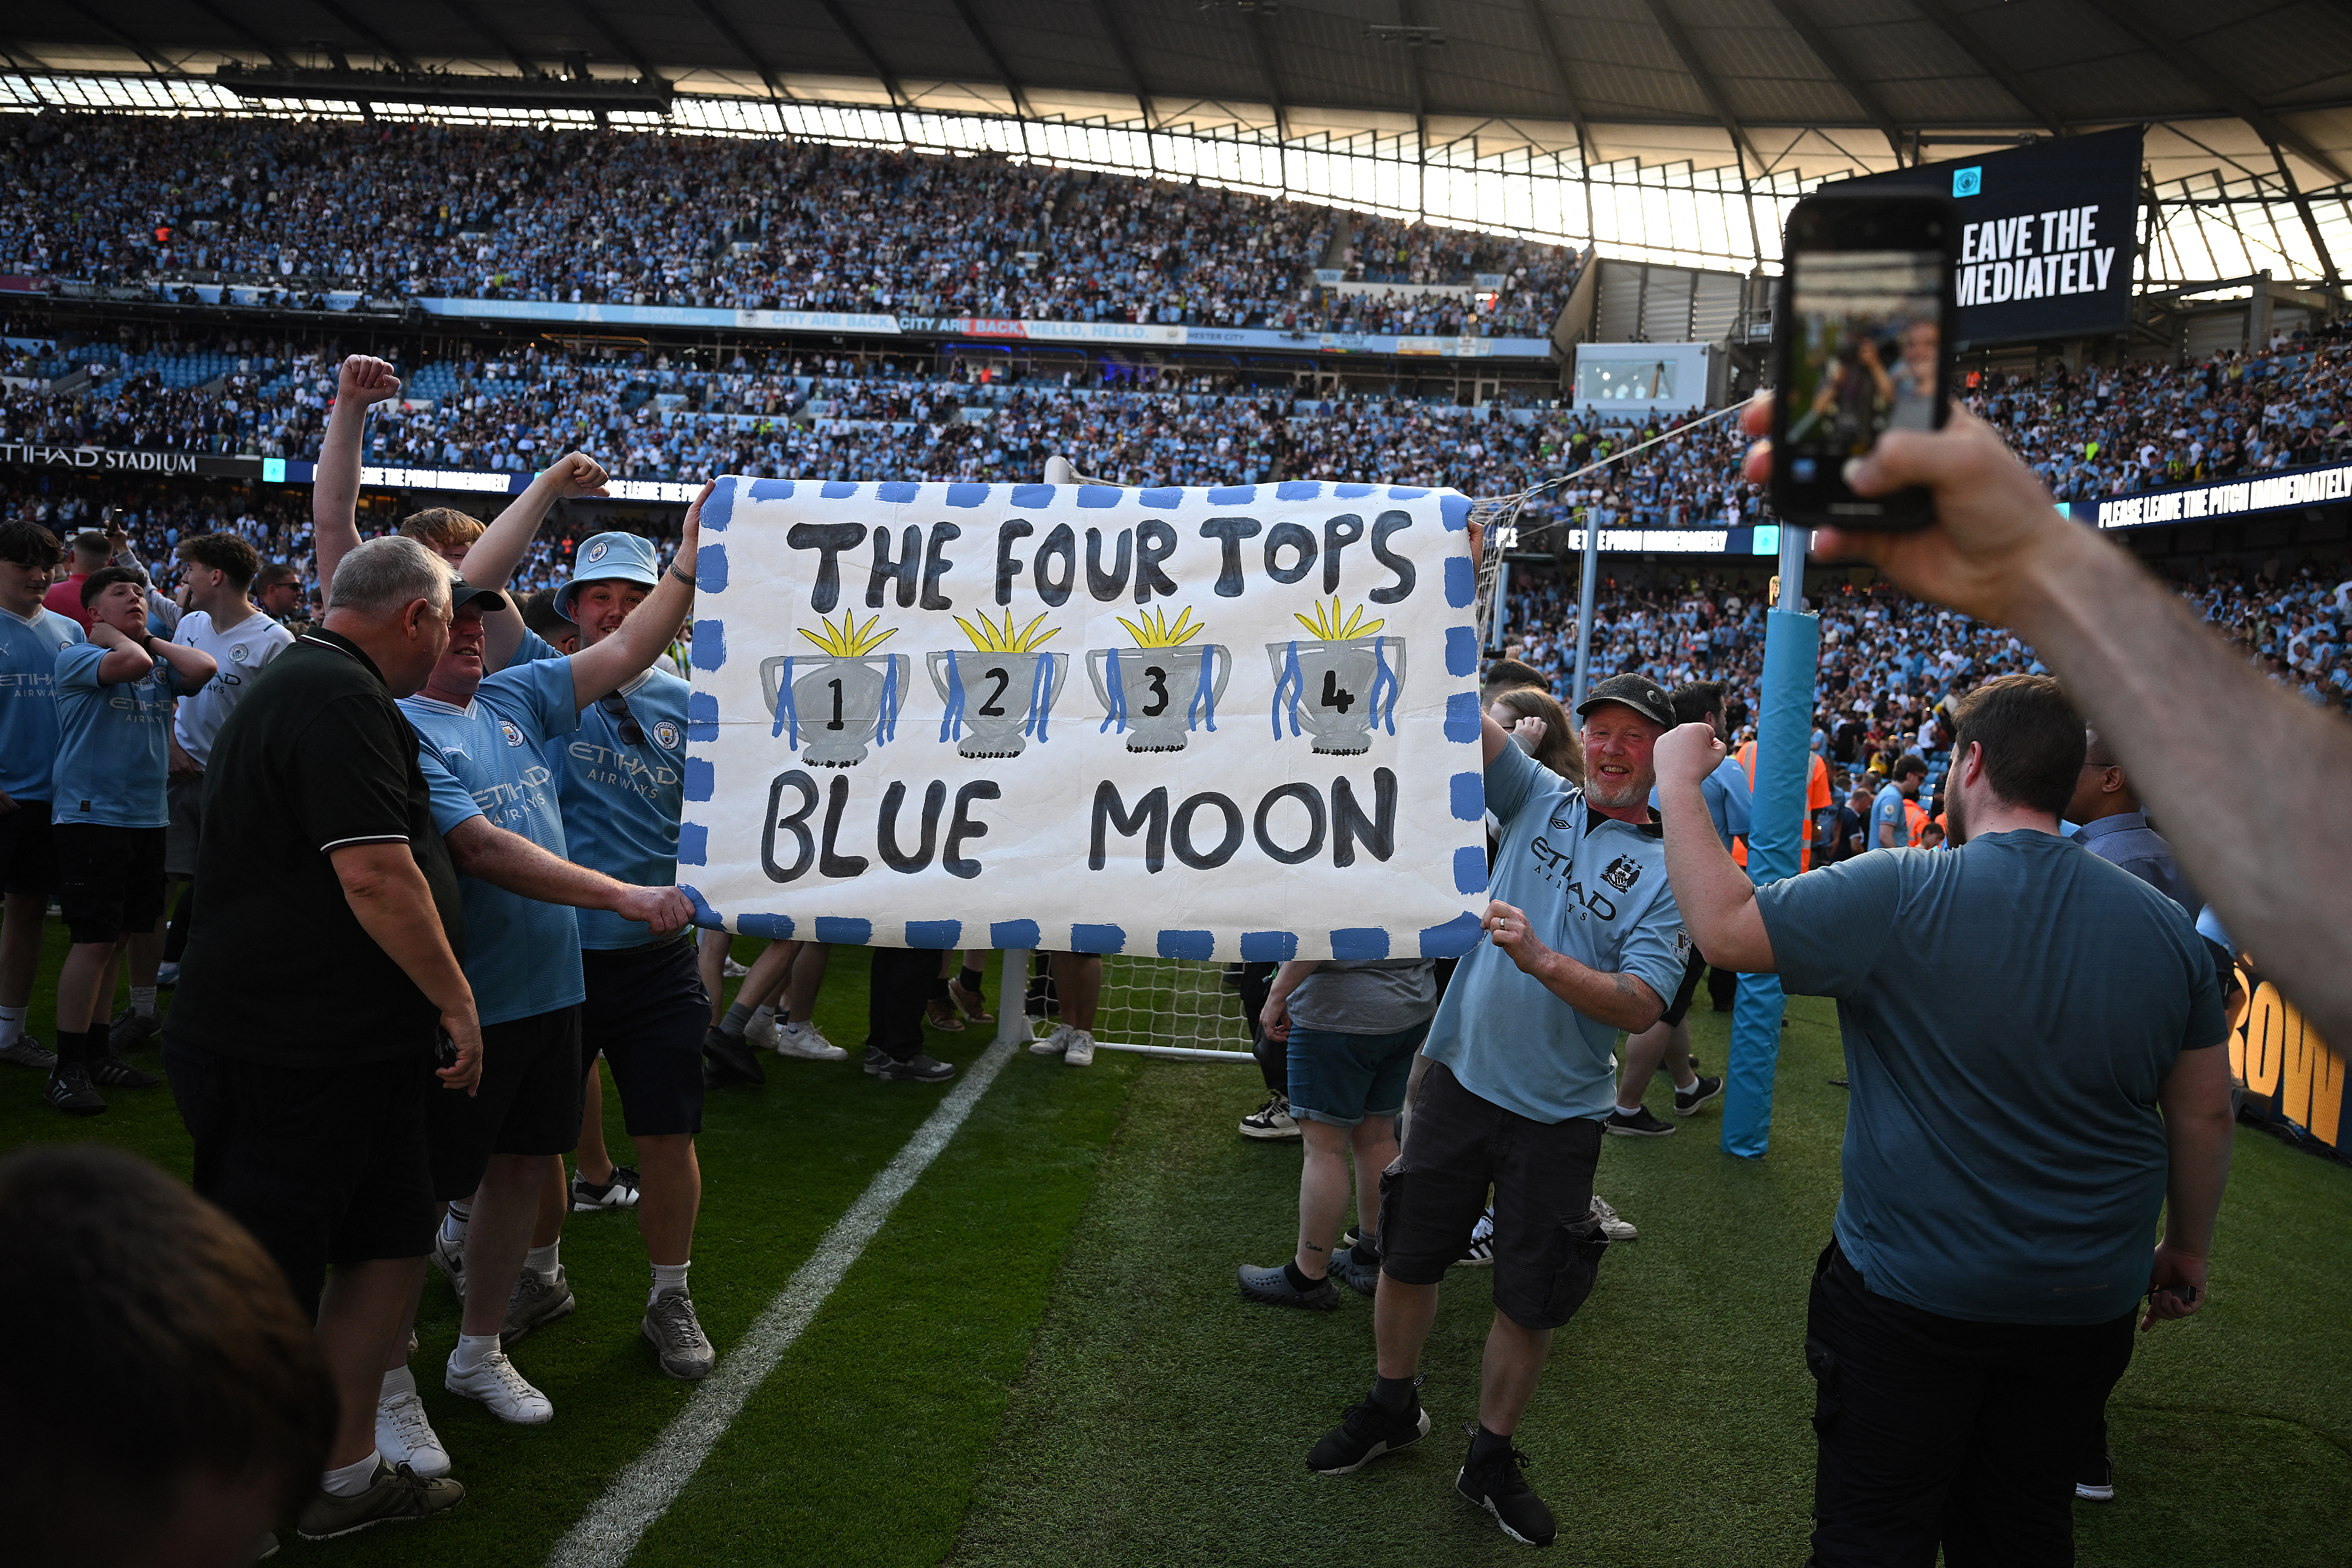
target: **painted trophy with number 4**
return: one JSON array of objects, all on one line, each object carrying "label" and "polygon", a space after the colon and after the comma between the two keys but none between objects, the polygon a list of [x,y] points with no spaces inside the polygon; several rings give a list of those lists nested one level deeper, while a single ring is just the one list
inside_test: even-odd
[{"label": "painted trophy with number 4", "polygon": [[1318,603],[1314,617],[1293,615],[1312,637],[1265,644],[1276,681],[1271,715],[1274,737],[1282,739],[1286,719],[1293,738],[1304,732],[1311,737],[1311,751],[1319,755],[1353,756],[1370,750],[1375,733],[1394,734],[1394,711],[1406,671],[1404,639],[1377,634],[1383,620],[1364,621],[1362,606],[1348,613],[1335,596],[1328,607]]}]

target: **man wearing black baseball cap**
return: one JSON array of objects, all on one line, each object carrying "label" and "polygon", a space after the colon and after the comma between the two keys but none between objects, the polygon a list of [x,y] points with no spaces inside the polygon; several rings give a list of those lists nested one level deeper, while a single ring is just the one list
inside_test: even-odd
[{"label": "man wearing black baseball cap", "polygon": [[1307,1456],[1310,1469],[1346,1474],[1430,1431],[1413,1385],[1444,1273],[1464,1252],[1493,1188],[1495,1321],[1486,1345],[1476,1429],[1455,1488],[1520,1542],[1547,1546],[1557,1533],[1551,1512],[1526,1484],[1513,1437],[1548,1356],[1552,1332],[1567,1322],[1591,1291],[1606,1237],[1591,1211],[1592,1172],[1616,1094],[1613,1050],[1620,1030],[1638,1032],[1656,1023],[1683,974],[1690,946],[1664,871],[1663,841],[1651,808],[1653,744],[1675,724],[1668,693],[1646,677],[1627,674],[1604,680],[1580,708],[1588,779],[1580,789],[1541,767],[1488,717],[1482,729],[1486,801],[1502,828],[1485,925],[1491,940],[1459,964],[1422,1051],[1431,1061],[1415,1096],[1404,1146],[1385,1177],[1378,1242],[1382,1270],[1374,1305],[1379,1372],[1373,1390]]}]

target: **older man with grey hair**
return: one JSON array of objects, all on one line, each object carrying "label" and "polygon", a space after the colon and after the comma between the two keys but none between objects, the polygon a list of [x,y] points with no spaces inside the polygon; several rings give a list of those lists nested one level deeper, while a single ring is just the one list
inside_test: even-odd
[{"label": "older man with grey hair", "polygon": [[455,954],[463,945],[457,878],[433,818],[414,732],[394,701],[422,686],[445,649],[458,606],[501,596],[468,588],[416,541],[394,537],[359,545],[338,564],[326,619],[262,671],[220,728],[206,773],[197,875],[207,890],[190,935],[184,979],[164,1031],[164,1065],[194,1145],[194,1185],[262,1240],[314,1319],[341,1396],[341,1416],[320,1489],[296,1521],[305,1537],[319,1538],[440,1511],[463,1499],[462,1486],[383,1463],[373,1433],[378,1385],[424,1270],[436,1223],[425,1128],[432,1094],[471,1092],[480,1074],[481,1039],[473,996]]}]

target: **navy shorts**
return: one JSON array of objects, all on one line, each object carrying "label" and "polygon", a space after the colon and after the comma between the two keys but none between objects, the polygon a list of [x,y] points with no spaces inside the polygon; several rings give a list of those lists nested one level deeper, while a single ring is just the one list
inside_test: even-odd
[{"label": "navy shorts", "polygon": [[1683,977],[1674,997],[1669,999],[1660,1021],[1668,1025],[1681,1024],[1686,1017],[1698,984],[1707,967],[1706,961],[1694,943],[1691,947]]},{"label": "navy shorts", "polygon": [[430,1248],[436,1221],[427,1145],[427,1106],[465,1096],[441,1087],[423,1040],[414,1054],[392,1061],[310,1069],[283,1068],[226,1057],[173,1038],[166,1029],[162,1057],[181,1116],[194,1141],[194,1187],[246,1227],[278,1263],[308,1315],[314,1317],[329,1267],[371,1260],[422,1258]]},{"label": "navy shorts", "polygon": [[702,1044],[709,1021],[709,1000],[698,971],[696,942],[680,937],[633,948],[582,951],[587,998],[581,1012],[584,1065],[601,1052],[611,1067],[630,1137],[700,1133],[704,1102]]},{"label": "navy shorts", "polygon": [[58,888],[58,865],[49,800],[17,800],[15,809],[0,814],[0,889],[8,894],[47,895]]},{"label": "navy shorts", "polygon": [[1383,1175],[1379,1242],[1383,1272],[1405,1284],[1436,1284],[1465,1251],[1492,1187],[1495,1221],[1493,1296],[1497,1310],[1524,1328],[1539,1332],[1565,1324],[1591,1292],[1606,1240],[1590,1214],[1592,1182],[1603,1131],[1598,1119],[1577,1117],[1549,1124],[1510,1112],[1465,1089],[1444,1063],[1433,1061],[1415,1094],[1406,1140],[1399,1157]]},{"label": "navy shorts", "polygon": [[1413,1055],[1428,1032],[1428,1021],[1403,1030],[1380,1034],[1331,1031],[1292,1024],[1287,1043],[1288,1092],[1293,1117],[1352,1128],[1370,1116],[1393,1116],[1402,1110]]},{"label": "navy shorts", "polygon": [[478,1187],[491,1155],[551,1155],[572,1152],[578,1144],[584,1086],[580,1008],[574,1005],[482,1027],[483,1067],[476,1095],[453,1092],[436,1095],[430,1103],[434,1196],[445,1202],[467,1198]]},{"label": "navy shorts", "polygon": [[165,908],[165,827],[134,828],[74,821],[55,825],[59,902],[71,940],[77,944],[113,943],[124,936],[153,932]]}]

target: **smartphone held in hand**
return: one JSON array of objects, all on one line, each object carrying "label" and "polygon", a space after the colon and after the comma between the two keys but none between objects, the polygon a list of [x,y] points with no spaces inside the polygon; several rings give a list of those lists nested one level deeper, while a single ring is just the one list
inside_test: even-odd
[{"label": "smartphone held in hand", "polygon": [[1847,482],[1850,463],[1864,455],[1885,430],[1941,428],[1946,421],[1955,319],[1954,284],[1960,225],[1947,198],[1906,193],[1879,195],[1814,195],[1799,202],[1790,217],[1776,319],[1771,499],[1784,523],[1845,529],[1916,529],[1934,521],[1927,492],[1914,488],[1868,498],[1855,495]]}]

